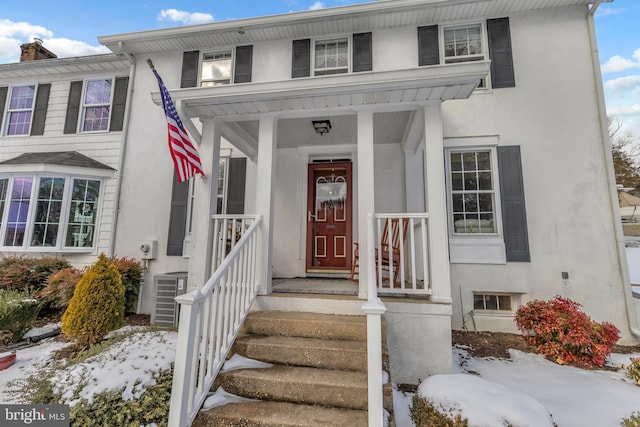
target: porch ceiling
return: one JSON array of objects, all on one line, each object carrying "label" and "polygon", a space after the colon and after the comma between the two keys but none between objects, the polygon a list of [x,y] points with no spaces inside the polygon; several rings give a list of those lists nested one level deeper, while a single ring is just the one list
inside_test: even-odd
[{"label": "porch ceiling", "polygon": [[458,20],[497,17],[536,9],[591,4],[594,0],[381,0],[363,4],[254,18],[224,21],[198,25],[98,37],[100,42],[116,53],[142,54],[152,52],[196,50],[213,46],[230,46],[272,40],[313,37],[322,34],[347,33],[410,25],[425,25],[431,23]]}]

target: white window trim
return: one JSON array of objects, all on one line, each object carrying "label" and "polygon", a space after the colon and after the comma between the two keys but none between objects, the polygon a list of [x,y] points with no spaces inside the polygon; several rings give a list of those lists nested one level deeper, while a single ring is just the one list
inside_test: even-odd
[{"label": "white window trim", "polygon": [[[193,206],[195,199],[195,180],[191,180],[189,188],[187,211],[186,219],[187,223],[185,226],[185,236],[183,242],[183,258],[189,258],[192,236],[192,232],[193,226],[192,222],[193,216]],[[229,160],[232,154],[232,149],[220,149],[220,160],[225,160],[226,164],[224,180],[223,199],[223,212],[226,211],[227,201],[228,176],[229,172]],[[218,196],[216,193],[216,201],[215,205],[217,208],[217,202]],[[217,187],[217,178],[216,180],[216,189]]]},{"label": "white window trim", "polygon": [[[80,101],[80,108],[77,133],[90,134],[102,133],[109,132],[111,120],[116,79],[115,76],[108,76],[104,77],[100,77],[85,79],[83,83],[82,93]],[[86,107],[94,107],[107,106],[107,104],[85,104],[85,97],[89,82],[94,81],[100,81],[102,80],[111,80],[111,84],[110,97],[108,105],[109,109],[109,114],[106,129],[102,130],[97,130],[87,131],[83,130],[85,119]]]},{"label": "white window trim", "polygon": [[[311,39],[311,72],[313,77],[322,77],[339,75],[344,74],[352,74],[353,58],[352,52],[353,46],[353,38],[352,34],[343,34],[341,35],[337,35],[330,37],[322,37]],[[347,62],[346,73],[325,74],[317,75],[316,72],[317,71],[315,63],[316,43],[321,42],[341,41],[342,40],[347,40]],[[343,67],[337,67],[333,69],[340,69]],[[318,70],[321,72],[326,69]]]},{"label": "white window trim", "polygon": [[[200,56],[200,60],[198,70],[198,87],[202,87],[203,82],[203,78],[202,76],[203,72],[204,60],[205,55],[230,52],[231,54],[231,68],[230,72],[229,85],[233,85],[234,83],[236,60],[236,53],[234,47],[230,47],[226,48],[221,48],[202,52]],[[217,85],[220,86],[227,86],[227,84]],[[215,87],[215,85],[209,87]]]},{"label": "white window trim", "polygon": [[[105,188],[105,180],[102,176],[52,173],[46,172],[19,172],[1,173],[0,179],[9,179],[4,211],[2,215],[2,223],[0,227],[0,250],[4,252],[35,253],[94,253],[98,245],[101,215],[103,208]],[[65,246],[68,227],[68,219],[71,202],[71,188],[73,180],[82,180],[84,179],[100,182],[98,202],[96,208],[96,217],[94,223],[94,240],[91,247],[81,247]],[[65,178],[65,184],[64,195],[60,215],[60,220],[56,246],[31,246],[31,240],[34,228],[34,220],[37,198],[37,190],[42,177],[47,178]],[[24,242],[21,246],[4,246],[4,242],[11,199],[10,195],[14,177],[29,177],[33,178],[29,204],[29,210],[26,222]]]},{"label": "white window trim", "polygon": [[[35,110],[35,104],[37,96],[38,90],[38,83],[26,83],[24,84],[19,84],[11,85],[7,94],[4,117],[0,118],[3,120],[3,124],[2,135],[8,137],[12,138],[17,137],[24,137],[30,135],[33,122],[33,118]],[[31,108],[27,109],[21,109],[11,110],[10,107],[11,99],[13,92],[14,88],[21,87],[27,87],[29,86],[34,86],[34,94],[32,102]],[[31,116],[28,131],[24,134],[18,134],[12,135],[8,134],[9,126],[9,118],[12,112],[25,112],[27,111],[31,111]]]},{"label": "white window trim", "polygon": [[[500,314],[505,315],[514,314],[516,310],[516,295],[512,293],[506,292],[484,291],[474,291],[472,296],[473,307],[474,313],[483,314]],[[485,296],[508,297],[510,302],[510,309],[484,309],[475,308],[475,297],[480,295]],[[497,300],[499,306],[499,297]]]},{"label": "white window trim", "polygon": [[[506,264],[506,255],[502,225],[502,219],[497,152],[497,148],[499,140],[498,136],[481,136],[465,138],[444,138],[444,154],[446,181],[447,216],[450,258],[450,263],[479,264]],[[494,197],[495,233],[482,233],[454,234],[451,213],[452,206],[451,183],[451,176],[449,154],[453,150],[467,150],[471,151],[482,150],[490,150],[491,154]]]},{"label": "white window trim", "polygon": [[[480,60],[489,60],[488,41],[488,35],[486,25],[486,21],[478,20],[472,21],[462,21],[438,25],[439,62],[441,64],[446,64],[444,40],[444,33],[445,29],[451,29],[468,27],[476,25],[480,25],[481,31],[481,38],[482,50],[484,58]],[[484,87],[477,87],[475,92],[487,92],[491,90],[491,78],[489,73],[484,79]],[[461,61],[458,63],[472,62],[476,62],[474,61]]]}]

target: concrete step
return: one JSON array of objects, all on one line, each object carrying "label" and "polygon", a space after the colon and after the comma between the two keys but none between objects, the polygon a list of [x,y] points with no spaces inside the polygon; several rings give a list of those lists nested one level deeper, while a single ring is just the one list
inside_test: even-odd
[{"label": "concrete step", "polygon": [[234,346],[235,352],[245,357],[274,364],[302,366],[320,368],[367,372],[367,349],[365,341],[358,341],[336,340],[281,336],[245,335],[238,337]]},{"label": "concrete step", "polygon": [[211,426],[222,427],[324,427],[330,426],[341,427],[367,427],[367,412],[365,411],[295,404],[280,402],[261,401],[248,403],[232,403],[217,407],[200,413],[194,422],[192,427],[207,427]]},{"label": "concrete step", "polygon": [[366,341],[366,316],[332,315],[311,313],[289,312],[272,311],[268,312],[252,312],[245,321],[243,327],[243,333],[257,335],[293,336],[322,339]]},{"label": "concrete step", "polygon": [[367,373],[359,372],[320,369],[304,367],[294,367],[275,365],[271,368],[257,369],[240,369],[219,375],[220,384],[226,392],[236,395],[256,399],[338,407],[342,408],[367,410]]}]

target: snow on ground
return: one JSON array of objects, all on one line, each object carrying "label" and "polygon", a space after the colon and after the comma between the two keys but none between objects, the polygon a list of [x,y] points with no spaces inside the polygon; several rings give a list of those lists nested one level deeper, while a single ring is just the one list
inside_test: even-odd
[{"label": "snow on ground", "polygon": [[[139,332],[140,328],[125,327],[114,334],[133,333],[104,351],[79,363],[57,372],[52,380],[55,385],[55,391],[63,393],[63,402],[72,405],[78,402],[70,400],[74,390],[79,388],[81,397],[91,401],[94,394],[109,390],[118,390],[124,388],[123,395],[124,400],[136,398],[143,392],[145,386],[155,384],[154,376],[157,372],[169,370],[175,359],[175,352],[177,333],[164,331],[154,332]],[[24,378],[41,370],[51,361],[55,352],[70,344],[47,339],[36,345],[17,350],[16,364],[0,373],[0,403],[21,403],[7,391],[15,390],[16,385],[11,386],[10,382],[15,379]]]},{"label": "snow on ground", "polygon": [[[492,427],[503,426],[505,417],[517,426],[543,426],[544,415],[536,401],[552,415],[554,421],[560,426],[577,426],[586,427],[618,426],[623,418],[640,409],[640,388],[624,376],[624,371],[586,370],[553,364],[540,356],[511,350],[511,360],[483,359],[470,357],[464,349],[453,349],[454,374],[434,377],[436,384],[432,391],[419,391],[441,398],[446,395],[450,405],[462,411],[463,416],[469,418],[470,426]],[[158,332],[137,332],[98,355],[58,372],[55,380],[66,388],[71,389],[81,384],[81,379],[88,380],[82,389],[81,395],[90,399],[93,393],[124,388],[123,398],[136,398],[145,386],[153,383],[153,373],[169,368],[174,359],[176,340],[176,332]],[[18,350],[17,364],[0,373],[0,403],[22,403],[10,400],[8,381],[37,372],[46,361],[51,359],[53,353],[67,344],[47,339],[34,346]],[[399,427],[412,427],[409,412],[413,395],[394,390],[395,423]],[[232,358],[225,369],[265,366],[262,363],[242,358]],[[237,398],[219,389],[207,403],[208,407],[235,400]],[[608,361],[609,366],[628,365],[630,357],[640,357],[640,354],[631,355],[613,354]]]},{"label": "snow on ground", "polygon": [[51,360],[55,352],[69,345],[69,343],[58,342],[48,339],[41,342],[37,345],[23,348],[16,351],[16,363],[11,367],[0,372],[0,403],[22,403],[14,399],[16,398],[10,394],[6,392],[10,390],[8,385],[10,381],[26,377],[40,370],[47,362]]}]

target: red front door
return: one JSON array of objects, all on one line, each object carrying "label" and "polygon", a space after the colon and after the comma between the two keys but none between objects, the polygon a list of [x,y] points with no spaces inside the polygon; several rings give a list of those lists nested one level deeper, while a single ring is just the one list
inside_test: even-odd
[{"label": "red front door", "polygon": [[342,163],[329,163],[309,164],[308,169],[307,239],[307,249],[306,264],[307,272],[316,273],[340,273],[349,272],[351,267],[352,241],[352,190],[351,186],[352,172],[352,164],[348,162]]}]

